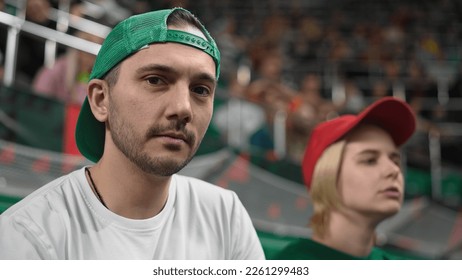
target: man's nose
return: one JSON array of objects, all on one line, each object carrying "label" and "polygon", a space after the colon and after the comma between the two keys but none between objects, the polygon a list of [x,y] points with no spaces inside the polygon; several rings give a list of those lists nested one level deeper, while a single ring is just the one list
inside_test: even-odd
[{"label": "man's nose", "polygon": [[167,105],[166,111],[167,113],[167,118],[170,120],[175,120],[184,125],[192,121],[193,114],[192,110],[192,106],[191,93],[189,87],[184,85],[178,85],[173,87],[171,91],[166,97],[170,99]]}]

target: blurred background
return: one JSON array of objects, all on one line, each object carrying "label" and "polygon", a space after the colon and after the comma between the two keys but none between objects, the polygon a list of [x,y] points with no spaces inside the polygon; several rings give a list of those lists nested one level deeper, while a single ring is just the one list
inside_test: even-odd
[{"label": "blurred background", "polygon": [[462,2],[455,0],[328,0],[238,0],[153,1],[143,0],[0,0],[0,213],[39,187],[57,177],[91,163],[81,156],[76,148],[73,135],[80,106],[86,94],[86,86],[94,59],[104,38],[115,24],[130,15],[152,10],[180,6],[190,10],[200,18],[216,40],[222,55],[222,72],[216,94],[214,117],[196,157],[181,173],[198,177],[236,192],[248,210],[269,259],[294,238],[311,236],[308,220],[312,212],[310,198],[302,182],[300,164],[306,142],[313,126],[320,122],[342,114],[355,113],[382,96],[395,96],[408,102],[418,116],[418,131],[403,149],[406,186],[406,198],[401,212],[378,227],[378,245],[389,251],[416,259],[462,259],[462,106]]}]

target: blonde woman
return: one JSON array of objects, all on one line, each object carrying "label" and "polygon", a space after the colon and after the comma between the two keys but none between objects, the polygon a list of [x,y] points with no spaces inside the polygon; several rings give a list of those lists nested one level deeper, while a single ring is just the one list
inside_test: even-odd
[{"label": "blonde woman", "polygon": [[314,129],[307,146],[302,165],[305,183],[310,193],[314,206],[314,213],[310,222],[312,233],[311,239],[301,239],[289,245],[276,257],[280,259],[395,259],[396,257],[374,246],[376,226],[381,222],[397,213],[402,205],[404,194],[404,182],[399,148],[411,137],[415,129],[415,115],[404,101],[389,97],[385,97],[375,102],[357,115],[344,115],[320,124]]}]

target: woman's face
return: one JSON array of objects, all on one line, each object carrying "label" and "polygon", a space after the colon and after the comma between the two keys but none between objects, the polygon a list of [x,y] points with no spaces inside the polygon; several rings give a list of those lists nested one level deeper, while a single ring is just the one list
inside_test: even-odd
[{"label": "woman's face", "polygon": [[348,136],[340,169],[338,185],[339,189],[339,194],[347,212],[354,213],[380,220],[388,217],[398,212],[403,201],[404,189],[403,176],[400,164],[401,162],[400,154],[391,137],[387,132],[377,126],[369,125],[362,125]]}]

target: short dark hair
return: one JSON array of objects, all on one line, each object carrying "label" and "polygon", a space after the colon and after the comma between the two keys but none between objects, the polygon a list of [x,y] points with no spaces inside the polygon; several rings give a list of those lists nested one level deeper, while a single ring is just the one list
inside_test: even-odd
[{"label": "short dark hair", "polygon": [[108,84],[111,89],[116,83],[117,82],[120,70],[120,63],[119,63],[111,69],[103,78]]},{"label": "short dark hair", "polygon": [[175,26],[180,27],[192,25],[198,29],[202,32],[203,27],[199,20],[192,14],[184,10],[178,9],[179,10],[174,10],[169,16],[167,20],[167,26]]}]

